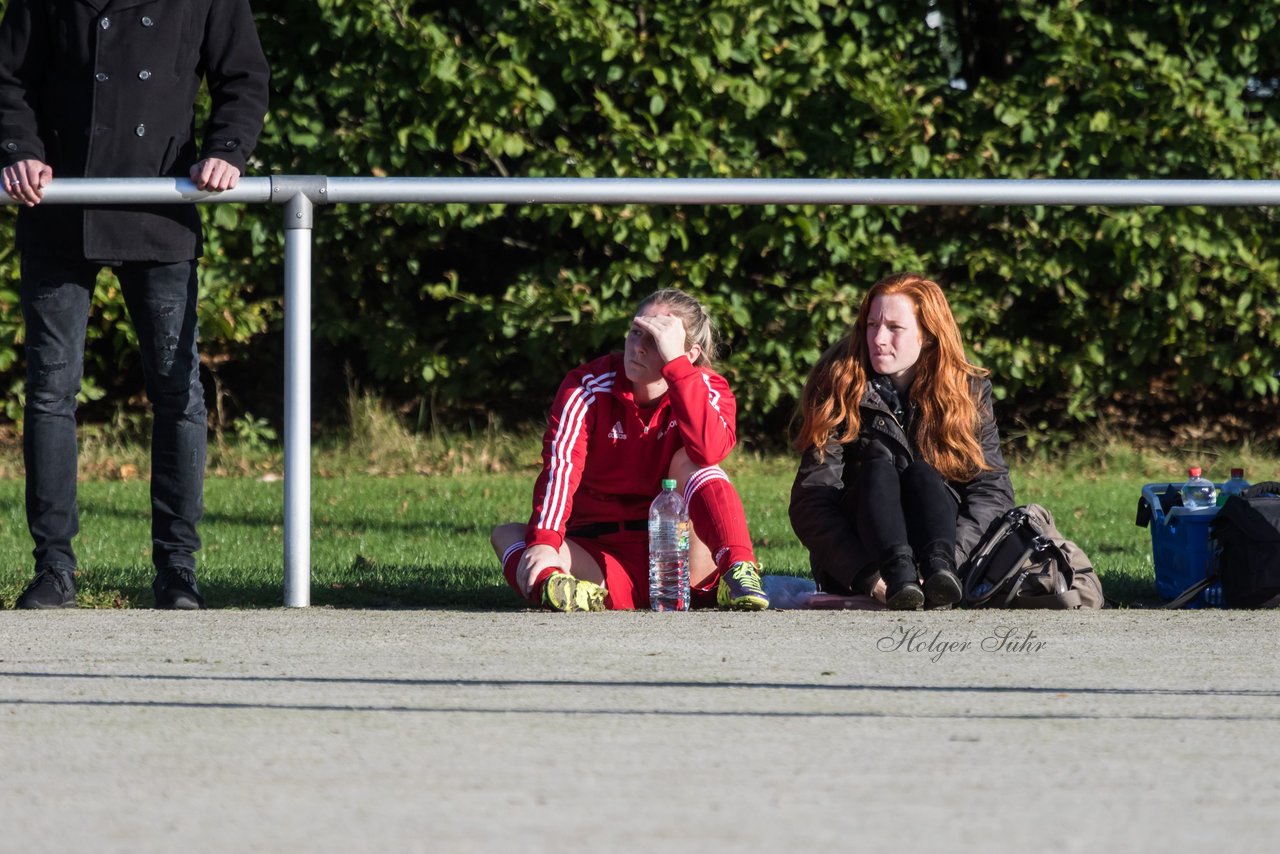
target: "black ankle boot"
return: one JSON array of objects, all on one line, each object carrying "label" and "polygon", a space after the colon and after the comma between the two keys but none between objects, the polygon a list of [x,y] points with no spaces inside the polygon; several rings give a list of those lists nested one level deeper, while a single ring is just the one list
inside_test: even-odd
[{"label": "black ankle boot", "polygon": [[919,610],[923,605],[926,596],[920,586],[914,556],[910,548],[906,546],[892,547],[884,554],[879,562],[879,572],[886,585],[886,602],[891,610]]},{"label": "black ankle boot", "polygon": [[923,561],[925,578],[924,589],[925,598],[930,607],[943,607],[957,604],[963,597],[963,586],[957,573],[953,546],[944,542],[930,544]]}]

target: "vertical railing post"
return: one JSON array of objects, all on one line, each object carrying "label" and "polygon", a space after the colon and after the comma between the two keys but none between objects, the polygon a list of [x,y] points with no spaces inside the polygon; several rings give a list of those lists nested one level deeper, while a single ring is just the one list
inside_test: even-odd
[{"label": "vertical railing post", "polygon": [[284,603],[286,607],[306,607],[310,605],[311,463],[310,423],[311,419],[311,266],[314,199],[325,200],[324,178],[308,179],[288,178],[278,183],[273,180],[273,200],[284,203],[285,256],[284,312],[285,320],[284,507]]}]

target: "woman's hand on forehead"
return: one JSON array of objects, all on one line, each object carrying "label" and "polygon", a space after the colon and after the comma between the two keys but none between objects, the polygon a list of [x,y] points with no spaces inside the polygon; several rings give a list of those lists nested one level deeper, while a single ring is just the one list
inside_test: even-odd
[{"label": "woman's hand on forehead", "polygon": [[655,346],[665,363],[686,354],[686,332],[682,319],[675,315],[665,314],[663,315],[638,315],[633,320],[633,327],[651,336]]}]

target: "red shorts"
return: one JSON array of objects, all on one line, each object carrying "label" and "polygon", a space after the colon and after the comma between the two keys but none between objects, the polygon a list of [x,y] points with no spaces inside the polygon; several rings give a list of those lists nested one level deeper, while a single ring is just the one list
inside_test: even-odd
[{"label": "red shorts", "polygon": [[[648,570],[648,536],[646,531],[624,530],[591,538],[567,537],[589,554],[602,569],[608,594],[605,600],[606,607],[611,610],[625,610],[648,609],[650,605]],[[711,607],[715,605],[715,590],[719,575],[717,571],[703,586],[692,590],[691,607]]]}]

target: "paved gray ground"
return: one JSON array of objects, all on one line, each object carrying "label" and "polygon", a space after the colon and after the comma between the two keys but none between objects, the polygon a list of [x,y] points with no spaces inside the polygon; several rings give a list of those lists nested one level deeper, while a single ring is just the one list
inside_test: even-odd
[{"label": "paved gray ground", "polygon": [[1280,823],[1280,614],[1239,612],[967,613],[916,615],[817,612],[657,615],[280,610],[189,614],[118,612],[0,613],[0,850],[230,850],[299,851],[851,850],[1095,851],[1100,850],[1274,851]]}]

